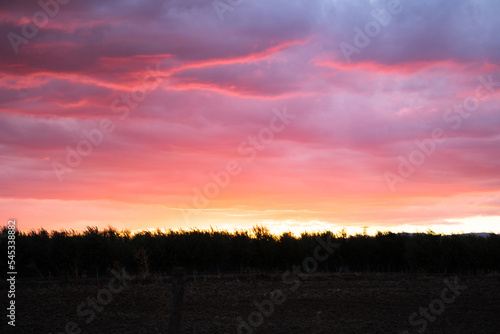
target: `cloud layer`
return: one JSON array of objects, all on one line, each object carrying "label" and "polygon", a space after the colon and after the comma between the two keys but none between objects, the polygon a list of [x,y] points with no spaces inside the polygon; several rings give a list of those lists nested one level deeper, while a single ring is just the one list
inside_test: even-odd
[{"label": "cloud layer", "polygon": [[[500,7],[496,1],[308,1],[304,0],[254,1],[76,1],[49,1],[0,3],[0,206],[4,219],[17,216],[29,228],[82,228],[87,225],[127,227],[131,228],[232,226],[239,228],[262,222],[292,221],[305,227],[374,226],[383,229],[448,225],[465,219],[470,224],[456,223],[455,231],[475,229],[468,218],[477,216],[500,217],[500,39],[496,38],[500,27],[496,15]],[[489,230],[500,232],[499,222]]]}]

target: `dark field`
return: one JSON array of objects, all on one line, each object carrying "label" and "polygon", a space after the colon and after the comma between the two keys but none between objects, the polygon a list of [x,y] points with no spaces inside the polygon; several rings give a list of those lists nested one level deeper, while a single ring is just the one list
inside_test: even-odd
[{"label": "dark field", "polygon": [[[195,283],[190,275],[185,287],[182,325],[183,333],[400,333],[406,330],[410,333],[424,332],[429,333],[500,333],[500,275],[458,277],[458,296],[452,301],[453,293],[447,290],[444,296],[449,303],[440,302],[446,278],[454,284],[454,276],[436,276],[393,274],[317,274],[302,278],[290,275],[285,283],[280,274],[259,276],[198,276]],[[77,315],[77,307],[91,298],[96,299],[99,289],[107,289],[110,278],[103,278],[100,282],[60,283],[42,284],[35,282],[18,282],[16,297],[17,313],[15,332],[7,328],[4,314],[1,332],[30,333],[63,333],[69,321],[68,333],[105,333],[167,333],[171,299],[171,279],[134,279],[121,291],[112,294],[109,301],[106,294],[101,294],[101,299],[106,305],[98,304],[99,311],[91,312],[91,307],[85,304],[80,310],[83,314]],[[428,308],[432,301],[436,316],[429,312],[430,321],[419,315],[415,316],[412,327],[408,318],[421,308]],[[243,329],[239,317],[250,323]],[[254,302],[265,306],[258,315],[259,310]],[[277,289],[281,290],[282,294],[270,294]],[[444,310],[440,310],[440,305],[444,305]],[[425,322],[428,326],[423,332]]]}]

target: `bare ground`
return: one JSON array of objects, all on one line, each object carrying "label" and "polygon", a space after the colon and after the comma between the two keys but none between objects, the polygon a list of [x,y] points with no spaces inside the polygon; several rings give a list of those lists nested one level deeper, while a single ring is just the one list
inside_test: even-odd
[{"label": "bare ground", "polygon": [[[280,275],[250,276],[198,277],[195,283],[190,276],[186,283],[182,316],[182,333],[189,333],[385,333],[420,333],[474,333],[500,333],[500,275],[458,277],[459,294],[452,303],[453,292],[447,291],[444,296],[449,303],[440,302],[443,290],[447,287],[444,279],[454,282],[454,277],[394,274],[347,274],[321,275],[317,274],[302,278],[290,275],[285,283]],[[171,300],[171,282],[156,278],[145,281],[137,278],[121,291],[111,294],[111,299],[107,301],[105,291],[101,296],[106,305],[99,304],[92,320],[88,298],[96,299],[100,290],[108,288],[109,277],[98,282],[76,283],[56,283],[18,282],[16,297],[17,312],[15,329],[6,325],[5,314],[0,329],[0,333],[167,333]],[[409,317],[422,308],[429,308],[429,303],[434,307],[435,315],[430,311],[427,317],[417,314],[410,324]],[[81,303],[86,303],[80,310],[84,315],[78,313],[77,308]]]}]

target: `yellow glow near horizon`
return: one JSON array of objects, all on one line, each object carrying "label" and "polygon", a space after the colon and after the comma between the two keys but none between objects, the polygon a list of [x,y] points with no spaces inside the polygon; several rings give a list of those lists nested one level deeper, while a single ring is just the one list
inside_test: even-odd
[{"label": "yellow glow near horizon", "polygon": [[[482,233],[500,233],[500,230],[493,228],[500,225],[500,216],[476,216],[467,218],[455,219],[445,219],[443,223],[420,225],[414,225],[406,224],[390,226],[378,226],[365,224],[353,225],[349,225],[335,224],[323,221],[314,220],[306,222],[291,219],[287,220],[263,220],[254,225],[264,226],[274,235],[279,236],[286,232],[290,232],[294,235],[298,237],[304,232],[314,233],[315,232],[330,231],[334,233],[338,233],[344,230],[348,236],[359,234],[376,235],[377,232],[388,232],[399,233],[403,232],[410,233],[425,233],[429,230],[439,234]],[[252,226],[240,227],[236,227],[231,224],[216,224],[218,225],[208,227],[176,228],[172,228],[173,231],[188,231],[192,229],[224,231],[232,232],[242,230],[251,231]],[[158,228],[146,228],[142,229],[131,230],[133,234],[143,231],[149,231],[154,233]],[[168,232],[169,228],[159,228],[163,232]]]}]

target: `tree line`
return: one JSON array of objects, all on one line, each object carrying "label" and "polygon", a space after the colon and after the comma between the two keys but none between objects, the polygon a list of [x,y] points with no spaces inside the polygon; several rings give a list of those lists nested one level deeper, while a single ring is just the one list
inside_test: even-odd
[{"label": "tree line", "polygon": [[[133,234],[127,230],[119,231],[110,227],[100,230],[96,227],[88,227],[84,232],[34,230],[27,232],[16,232],[16,266],[19,277],[40,279],[61,278],[96,278],[109,274],[111,269],[126,268],[127,271],[145,276],[170,273],[174,266],[183,266],[191,273],[204,274],[215,273],[282,272],[296,265],[301,265],[305,258],[312,256],[320,238],[340,245],[325,262],[320,263],[317,270],[323,272],[407,272],[461,274],[484,274],[500,272],[500,235],[492,233],[486,237],[468,234],[441,235],[432,232],[411,234],[386,232],[378,232],[374,237],[363,234],[347,236],[344,230],[336,233],[329,231],[306,233],[296,236],[289,232],[274,236],[264,226],[256,226],[247,231],[201,230],[195,229],[179,231],[144,231]],[[7,255],[7,238],[0,238],[1,245]],[[2,267],[6,268],[7,256],[2,256],[0,260]],[[7,227],[1,230],[3,236],[7,236]]]}]

